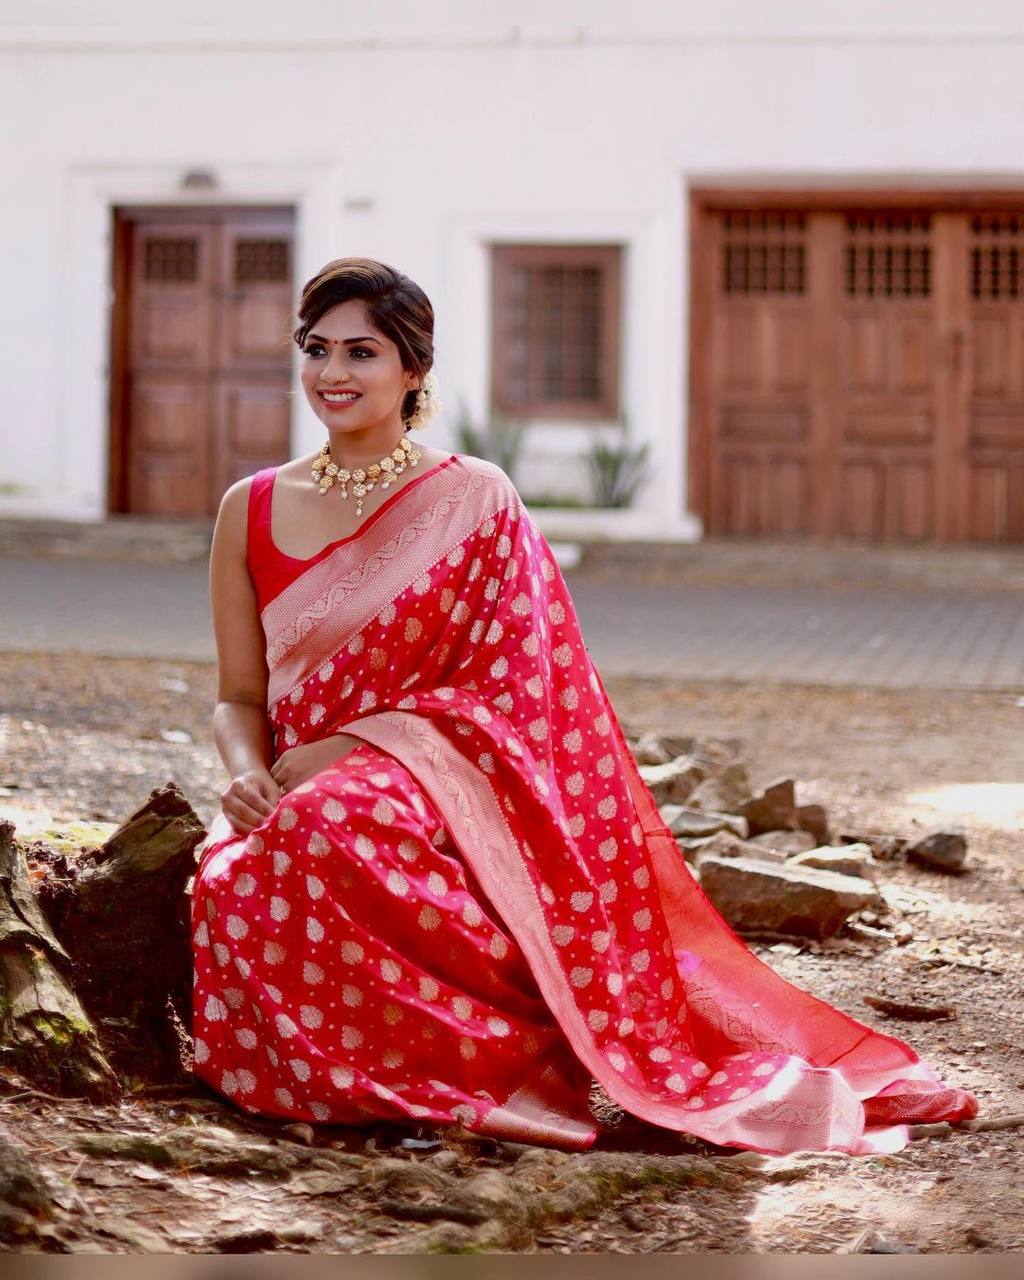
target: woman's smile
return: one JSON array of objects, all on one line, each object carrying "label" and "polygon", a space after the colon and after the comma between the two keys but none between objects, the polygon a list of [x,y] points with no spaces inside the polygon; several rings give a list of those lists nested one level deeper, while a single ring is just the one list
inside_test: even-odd
[{"label": "woman's smile", "polygon": [[356,402],[361,397],[361,393],[351,392],[331,392],[323,391],[319,393],[325,404],[332,408],[338,408],[345,407]]}]

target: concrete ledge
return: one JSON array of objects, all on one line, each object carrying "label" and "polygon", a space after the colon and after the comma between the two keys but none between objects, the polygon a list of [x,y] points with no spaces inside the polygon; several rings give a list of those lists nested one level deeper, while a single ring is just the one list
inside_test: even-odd
[{"label": "concrete ledge", "polygon": [[21,517],[0,519],[0,558],[59,558],[152,563],[179,563],[200,562],[208,559],[214,521],[165,520],[133,515],[110,515],[103,521]]},{"label": "concrete ledge", "polygon": [[932,590],[1024,591],[1024,545],[874,543],[804,539],[788,540],[714,537],[692,544],[668,545],[651,541],[622,542],[592,541],[584,543],[581,570],[603,576],[641,575],[679,583],[826,587],[831,589],[903,587]]},{"label": "concrete ledge", "polygon": [[531,517],[548,540],[590,542],[649,542],[676,545],[700,542],[702,532],[701,523],[696,517],[684,517],[668,524],[661,523],[649,512],[633,508],[574,508],[534,507],[525,502]]}]

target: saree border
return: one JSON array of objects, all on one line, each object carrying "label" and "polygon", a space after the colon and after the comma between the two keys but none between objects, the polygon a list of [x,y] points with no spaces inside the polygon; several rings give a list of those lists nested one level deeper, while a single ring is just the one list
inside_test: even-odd
[{"label": "saree border", "polygon": [[527,1084],[514,1091],[504,1103],[495,1103],[474,1126],[474,1131],[507,1141],[555,1143],[560,1147],[568,1146],[578,1150],[588,1150],[599,1136],[599,1126],[594,1120],[588,1123],[554,1107],[533,1084]]},{"label": "saree border", "polygon": [[[375,546],[371,552],[358,539],[341,546],[305,571],[267,605],[260,616],[267,642],[268,685],[267,704],[270,712],[314,671],[356,635],[386,606],[475,531],[482,523],[507,509],[522,510],[522,500],[511,484],[495,484],[495,476],[505,477],[494,465],[471,457],[465,461],[456,455],[455,464],[426,477],[417,490],[423,507],[410,519],[406,504],[397,502],[382,512],[374,526]],[[401,586],[390,571],[397,563],[401,573]]]}]

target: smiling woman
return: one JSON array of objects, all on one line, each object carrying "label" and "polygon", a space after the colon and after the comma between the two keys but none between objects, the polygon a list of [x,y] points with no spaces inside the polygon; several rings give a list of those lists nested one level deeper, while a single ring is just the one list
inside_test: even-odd
[{"label": "smiling woman", "polygon": [[[411,400],[432,364],[429,305],[411,281],[383,264],[341,259],[305,288],[299,330],[306,397],[330,433],[331,460],[374,504],[360,526],[340,518],[330,486],[318,497],[306,458],[258,473],[227,491],[215,531],[210,580],[221,680],[213,730],[232,779],[201,852],[193,887],[195,1073],[247,1111],[346,1125],[378,1119],[456,1125],[515,1140],[586,1150],[600,1133],[588,1101],[594,1079],[627,1111],[665,1129],[774,1154],[809,1148],[868,1153],[903,1147],[910,1122],[968,1117],[978,1109],[972,1094],[948,1085],[912,1049],[786,982],[736,937],[693,879],[639,772],[586,645],[558,562],[506,474],[489,461],[441,453],[384,499],[362,483],[404,470]],[[276,539],[315,548],[307,560],[281,553]],[[351,404],[332,403],[326,392],[357,392]]]}]

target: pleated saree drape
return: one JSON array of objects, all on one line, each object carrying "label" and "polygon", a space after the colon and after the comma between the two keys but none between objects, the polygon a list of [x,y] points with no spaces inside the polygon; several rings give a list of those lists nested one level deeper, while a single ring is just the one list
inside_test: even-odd
[{"label": "pleated saree drape", "polygon": [[282,798],[273,814],[246,837],[234,833],[221,814],[203,846],[193,888],[196,1072],[246,1109],[345,1124],[373,1117],[459,1122],[480,1132],[585,1149],[598,1134],[585,1102],[592,1077],[627,1111],[654,1124],[721,1144],[778,1154],[795,1150],[892,1151],[908,1141],[907,1123],[974,1115],[974,1096],[949,1086],[905,1042],[872,1029],[779,977],[734,934],[693,880],[638,770],[589,654],[564,580],[550,548],[506,475],[488,462],[459,455],[398,490],[360,531],[299,572],[263,607],[275,752],[336,733],[351,734],[362,745]]}]

